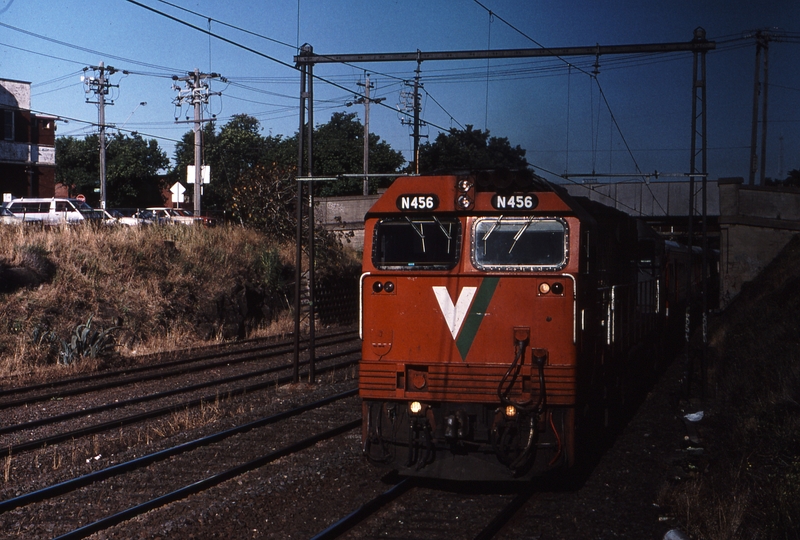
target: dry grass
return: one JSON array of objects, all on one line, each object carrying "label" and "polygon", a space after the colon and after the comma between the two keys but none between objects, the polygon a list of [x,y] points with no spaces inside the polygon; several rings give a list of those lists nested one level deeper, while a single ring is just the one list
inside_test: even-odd
[{"label": "dry grass", "polygon": [[800,349],[800,257],[799,234],[751,285],[744,288],[737,299],[712,326],[710,340],[714,357],[713,398],[705,407],[711,413],[706,428],[706,442],[711,458],[707,472],[691,480],[665,488],[660,501],[670,507],[692,537],[714,540],[748,538],[800,539],[800,361],[797,353]]},{"label": "dry grass", "polygon": [[[50,331],[64,340],[76,326],[92,317],[92,327],[98,329],[121,326],[115,334],[120,352],[126,356],[183,347],[203,339],[218,339],[222,329],[213,322],[215,302],[246,286],[258,289],[272,302],[269,320],[259,324],[258,334],[286,332],[287,277],[292,275],[294,247],[276,245],[256,231],[234,226],[212,228],[171,226],[161,227],[95,229],[88,227],[66,227],[47,229],[32,227],[0,227],[0,268],[23,267],[46,279],[40,285],[0,293],[0,377],[42,375],[54,362],[53,346],[34,342],[36,332]],[[90,370],[98,367],[82,362],[72,370]]]}]

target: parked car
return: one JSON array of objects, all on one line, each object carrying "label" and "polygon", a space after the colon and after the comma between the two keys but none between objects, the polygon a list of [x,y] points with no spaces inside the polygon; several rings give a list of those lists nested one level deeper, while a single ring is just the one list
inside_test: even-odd
[{"label": "parked car", "polygon": [[89,221],[98,223],[106,219],[106,213],[101,210],[96,210],[80,199],[54,198],[23,198],[13,199],[3,206],[25,222],[38,222],[49,225],[70,224]]},{"label": "parked car", "polygon": [[17,216],[7,208],[4,206],[0,208],[0,224],[7,225],[19,225],[23,223],[23,219],[21,217]]},{"label": "parked car", "polygon": [[216,224],[216,222],[214,218],[207,216],[194,216],[193,212],[189,210],[183,209],[174,209],[176,210],[184,215],[192,218],[195,220],[201,220],[203,225],[212,226]]},{"label": "parked car", "polygon": [[149,225],[155,223],[156,219],[152,211],[148,210],[141,210],[137,208],[117,208],[108,210],[109,214],[115,219],[118,224],[129,226],[136,226]]},{"label": "parked car", "polygon": [[202,225],[203,219],[192,215],[186,215],[181,209],[162,207],[151,207],[146,209],[152,212],[159,224],[180,224],[191,225],[197,223]]}]

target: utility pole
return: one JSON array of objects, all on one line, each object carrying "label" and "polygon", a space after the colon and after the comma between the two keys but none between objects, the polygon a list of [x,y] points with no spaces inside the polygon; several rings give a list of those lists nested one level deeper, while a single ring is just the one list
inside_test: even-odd
[{"label": "utility pole", "polygon": [[385,98],[370,99],[370,89],[374,87],[369,78],[368,72],[365,77],[365,83],[357,83],[357,85],[365,87],[365,92],[364,96],[356,100],[354,104],[364,104],[365,108],[364,130],[363,169],[364,176],[363,181],[363,196],[369,195],[369,186],[368,182],[369,174],[369,128],[370,102],[379,103],[385,100]]},{"label": "utility pole", "polygon": [[[757,155],[757,139],[759,115],[759,95],[762,95],[762,125],[760,179],[762,186],[765,181],[767,126],[768,67],[768,61],[769,43],[771,39],[770,33],[758,31],[755,35],[756,43],[756,56],[754,82],[754,87],[751,134],[751,145],[749,179],[749,185],[754,185],[759,159]],[[763,49],[763,60],[764,82],[762,87],[760,80],[761,68],[761,55]]]},{"label": "utility pole", "polygon": [[97,97],[97,101],[91,101],[87,98],[86,103],[94,103],[98,105],[99,145],[100,187],[100,202],[101,208],[105,209],[107,204],[106,175],[106,153],[105,136],[106,132],[105,113],[105,108],[106,104],[113,105],[113,100],[106,100],[106,96],[109,92],[109,88],[114,87],[118,87],[118,85],[112,85],[107,79],[107,75],[113,75],[117,70],[111,66],[105,67],[102,61],[98,65],[84,68],[84,72],[91,69],[97,73],[97,76],[87,77],[83,75],[82,79],[86,87],[85,93],[94,93]]},{"label": "utility pole", "polygon": [[413,124],[413,152],[414,158],[415,174],[419,174],[419,149],[420,127],[420,105],[419,92],[420,84],[421,60],[417,60],[417,68],[415,71],[414,90]]},{"label": "utility pole", "polygon": [[202,173],[202,152],[203,148],[201,127],[203,121],[202,106],[207,104],[210,96],[221,95],[221,92],[211,92],[209,80],[216,78],[225,79],[216,73],[203,73],[196,69],[184,77],[173,76],[173,81],[180,81],[185,83],[185,90],[174,84],[173,89],[179,92],[175,101],[178,106],[188,103],[192,105],[194,110],[194,121],[179,121],[176,117],[176,123],[183,123],[190,122],[194,124],[194,161],[195,167],[194,174],[194,216],[201,216],[201,199],[203,178]]}]

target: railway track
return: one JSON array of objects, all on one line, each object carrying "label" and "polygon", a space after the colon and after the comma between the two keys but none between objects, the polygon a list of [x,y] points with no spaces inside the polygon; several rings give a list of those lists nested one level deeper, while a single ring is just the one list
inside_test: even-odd
[{"label": "railway track", "polygon": [[[141,365],[30,385],[0,389],[0,410],[33,403],[61,398],[169,377],[181,375],[199,370],[208,370],[224,366],[243,363],[261,359],[279,357],[293,352],[293,342],[286,340],[277,341],[268,338],[241,341],[237,344],[221,344],[200,348],[182,350],[150,355],[140,358]],[[357,334],[353,331],[341,331],[317,337],[316,345],[324,347],[341,343],[353,342]],[[307,349],[307,340],[301,342],[302,351]],[[16,398],[9,396],[22,396]]]},{"label": "railway track", "polygon": [[[330,438],[340,435],[358,427],[360,420],[356,418],[343,422],[337,420],[338,412],[329,413],[323,423],[332,424],[330,428],[317,431],[282,425],[308,414],[317,414],[329,407],[354,399],[357,390],[351,389],[303,405],[133,459],[58,483],[0,502],[0,519],[6,531],[14,531],[14,526],[32,520],[25,515],[54,515],[58,506],[73,504],[67,499],[84,498],[91,501],[94,494],[108,489],[116,492],[115,501],[128,500],[138,502],[120,509],[118,504],[88,510],[81,516],[71,516],[54,527],[51,520],[43,532],[29,527],[24,531],[27,538],[44,537],[53,533],[58,538],[71,539],[84,538],[92,534],[131,519],[143,513],[201,492]],[[256,439],[268,435],[270,429],[293,434],[269,451],[254,456],[252,450],[259,445],[231,443],[232,439],[246,437]],[[195,453],[214,454],[222,451],[226,453],[225,459],[215,465],[211,474],[198,475],[191,467],[202,460]],[[143,498],[140,479],[144,476],[157,476],[160,480]],[[67,530],[72,522],[80,522],[79,526]],[[299,437],[298,433],[314,433],[306,437]],[[119,497],[122,490],[128,495]],[[143,472],[150,468],[162,469]],[[348,407],[356,412],[358,407]]]},{"label": "railway track", "polygon": [[[404,537],[490,539],[514,513],[507,505],[523,505],[529,495],[501,493],[459,493],[434,486],[405,484],[369,503],[370,499],[386,490],[378,473],[360,458],[359,403],[355,388],[355,364],[359,355],[351,334],[342,334],[317,340],[317,385],[291,385],[290,344],[271,343],[266,352],[254,350],[258,343],[234,350],[193,351],[190,359],[171,357],[165,370],[118,370],[118,374],[58,381],[29,392],[17,390],[0,394],[0,400],[21,402],[3,409],[2,415],[27,410],[26,421],[0,426],[0,464],[5,465],[5,481],[0,484],[0,528],[10,538],[108,538],[209,536],[284,538],[288,536],[334,538],[352,531],[359,537],[371,537],[390,526]],[[206,409],[215,410],[210,421],[168,429],[180,416],[203,416]],[[352,516],[337,524],[343,509],[359,508]],[[54,405],[61,413],[41,416]],[[124,399],[117,394],[130,391]]]},{"label": "railway track", "polygon": [[[42,395],[38,390],[39,384],[33,390],[16,392],[17,396],[11,401],[0,402],[0,409],[6,409],[3,414],[4,425],[0,426],[0,457],[12,455],[80,437],[126,426],[205,404],[266,389],[272,386],[291,382],[292,363],[287,354],[294,351],[287,344],[274,344],[233,351],[221,355],[217,352],[176,360],[168,365],[142,366],[134,377],[112,377],[105,373],[100,375],[107,380],[99,384],[91,377],[71,378],[69,389],[61,388]],[[356,363],[358,348],[354,345],[353,334],[348,333],[328,337],[320,341],[317,361],[321,375],[336,369],[344,369]]]},{"label": "railway track", "polygon": [[[471,492],[469,486],[461,486],[457,492],[445,497],[427,497],[423,492],[432,488],[429,483],[413,478],[404,478],[384,492],[379,494],[355,510],[315,535],[311,540],[332,540],[344,537],[362,523],[366,523],[365,530],[356,532],[355,537],[372,537],[375,530],[391,530],[392,537],[405,538],[472,538],[476,540],[492,540],[523,506],[533,497],[535,492],[529,484],[499,500],[490,490],[481,496],[481,487],[477,492]],[[406,506],[416,504],[405,502],[411,493],[416,498],[425,500],[427,505],[426,514],[439,514],[445,519],[439,519],[439,527],[433,527],[422,519],[394,519],[395,515],[402,514],[408,517]],[[462,513],[472,508],[479,518],[463,527],[455,527],[447,519],[456,503]]]}]

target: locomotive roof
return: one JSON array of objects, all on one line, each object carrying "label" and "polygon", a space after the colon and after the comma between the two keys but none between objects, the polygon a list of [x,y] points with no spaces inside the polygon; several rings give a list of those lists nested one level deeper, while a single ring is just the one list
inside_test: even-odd
[{"label": "locomotive roof", "polygon": [[[568,201],[570,197],[565,190],[528,170],[512,171],[502,169],[485,171],[457,171],[436,175],[401,177],[397,179],[367,213],[367,217],[383,214],[395,214],[399,211],[411,213],[425,211],[469,213],[495,213],[501,210],[495,205],[497,198],[529,201],[536,200],[535,204],[508,208],[508,212],[527,210],[543,211],[561,213],[571,213],[576,211]],[[403,207],[400,201],[415,198],[421,201],[428,201],[422,206],[418,206],[414,200],[414,207]],[[473,204],[459,207],[457,202],[461,195],[467,195]]]}]

